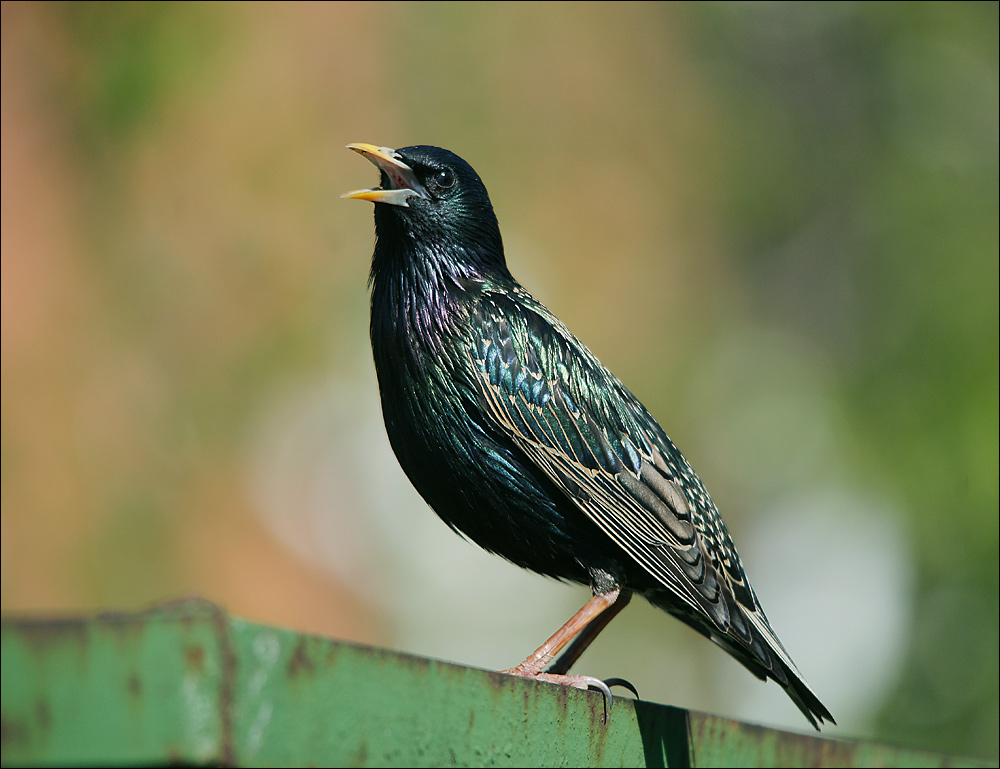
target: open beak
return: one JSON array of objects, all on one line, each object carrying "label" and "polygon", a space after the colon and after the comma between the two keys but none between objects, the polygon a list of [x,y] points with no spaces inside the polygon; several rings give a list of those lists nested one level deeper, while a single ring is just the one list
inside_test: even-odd
[{"label": "open beak", "polygon": [[427,199],[428,195],[412,169],[402,161],[396,151],[390,148],[361,143],[347,144],[348,148],[361,154],[378,167],[382,173],[382,188],[363,190],[346,193],[340,197],[389,204],[408,208],[408,198],[415,196]]}]

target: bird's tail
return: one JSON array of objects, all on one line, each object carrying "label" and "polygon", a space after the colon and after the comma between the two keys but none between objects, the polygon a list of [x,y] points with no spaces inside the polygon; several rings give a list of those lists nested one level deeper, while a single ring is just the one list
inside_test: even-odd
[{"label": "bird's tail", "polygon": [[786,654],[775,654],[775,649],[763,639],[766,662],[760,659],[758,655],[740,643],[735,643],[731,637],[711,634],[708,636],[761,680],[771,679],[780,685],[813,726],[818,730],[823,722],[836,723],[831,714],[807,684],[801,674]]},{"label": "bird's tail", "polygon": [[831,714],[807,684],[801,674],[786,654],[776,654],[774,648],[765,642],[764,646],[766,662],[761,660],[756,653],[756,649],[752,652],[741,644],[735,643],[731,637],[711,634],[710,638],[725,650],[757,677],[762,680],[770,679],[779,684],[814,727],[818,730],[823,722],[836,723]]},{"label": "bird's tail", "polygon": [[[726,595],[724,615],[730,618],[724,628],[716,626],[708,616],[680,607],[674,597],[665,591],[645,594],[651,602],[684,622],[720,646],[761,680],[771,679],[780,685],[817,731],[823,722],[836,723],[831,714],[808,685],[771,628],[759,605],[756,611],[745,610],[731,595]],[[733,614],[739,611],[739,617],[733,622]]]}]

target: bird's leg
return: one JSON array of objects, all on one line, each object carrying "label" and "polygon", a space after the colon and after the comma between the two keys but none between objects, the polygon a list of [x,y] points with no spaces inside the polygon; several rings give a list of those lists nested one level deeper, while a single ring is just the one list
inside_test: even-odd
[{"label": "bird's leg", "polygon": [[547,671],[552,674],[566,674],[594,640],[606,627],[630,602],[633,593],[627,590],[621,592],[611,606],[602,612],[583,628],[569,646]]},{"label": "bird's leg", "polygon": [[[632,594],[617,587],[610,591],[596,595],[540,647],[523,662],[515,667],[500,672],[508,674],[584,689],[595,688],[603,692],[608,703],[613,701],[609,688],[602,680],[593,677],[580,675],[566,675],[565,673],[604,627],[626,606]],[[562,672],[542,672],[572,641],[570,649],[556,661],[554,668]]]},{"label": "bird's leg", "polygon": [[545,642],[521,663],[515,667],[500,672],[525,677],[536,677],[551,663],[561,651],[605,611],[614,604],[620,593],[620,589],[615,589],[610,592],[596,595]]}]

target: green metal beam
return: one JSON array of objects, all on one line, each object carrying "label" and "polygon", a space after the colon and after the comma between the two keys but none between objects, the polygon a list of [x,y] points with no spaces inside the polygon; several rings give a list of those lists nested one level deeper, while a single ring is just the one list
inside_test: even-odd
[{"label": "green metal beam", "polygon": [[231,617],[217,605],[194,598],[133,614],[105,614],[77,619],[5,619],[2,623],[2,764],[97,764],[161,764],[415,766],[982,766],[986,763],[878,745],[782,732],[662,705],[619,699],[607,725],[601,695],[259,625]]}]

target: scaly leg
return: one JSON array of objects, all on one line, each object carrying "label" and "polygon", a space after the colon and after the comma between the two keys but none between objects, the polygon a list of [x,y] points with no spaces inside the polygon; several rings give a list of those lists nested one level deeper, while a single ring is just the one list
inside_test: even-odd
[{"label": "scaly leg", "polygon": [[567,673],[589,646],[606,627],[630,602],[632,595],[630,591],[623,591],[610,606],[584,628],[566,650],[549,669],[548,673],[559,674]]},{"label": "scaly leg", "polygon": [[[613,618],[627,605],[631,597],[630,592],[616,588],[608,592],[596,595],[527,659],[515,667],[500,672],[582,689],[595,688],[604,693],[609,711],[614,699],[606,683],[597,678],[581,675],[570,675],[564,674]],[[571,646],[553,665],[553,672],[544,672],[546,668],[567,646]]]}]

